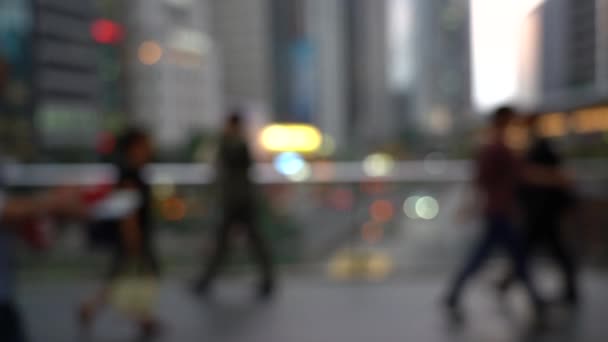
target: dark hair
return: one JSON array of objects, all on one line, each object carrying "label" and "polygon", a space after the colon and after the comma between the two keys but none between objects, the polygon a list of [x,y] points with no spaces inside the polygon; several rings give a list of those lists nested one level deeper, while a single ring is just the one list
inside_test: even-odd
[{"label": "dark hair", "polygon": [[516,110],[512,107],[508,106],[501,106],[494,111],[491,118],[491,123],[494,125],[504,125],[510,121],[515,115],[516,114]]},{"label": "dark hair", "polygon": [[119,140],[119,147],[120,153],[125,154],[128,150],[130,148],[135,144],[139,142],[148,138],[148,134],[144,131],[140,129],[136,128],[128,128],[122,135]]},{"label": "dark hair", "polygon": [[241,126],[243,122],[243,118],[242,111],[239,109],[235,109],[231,111],[230,111],[226,121],[228,125],[235,127],[237,127]]}]

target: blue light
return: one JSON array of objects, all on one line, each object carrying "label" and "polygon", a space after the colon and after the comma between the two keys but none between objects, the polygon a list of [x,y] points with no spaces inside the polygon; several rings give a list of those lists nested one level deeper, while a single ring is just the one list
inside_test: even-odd
[{"label": "blue light", "polygon": [[297,174],[299,172],[305,167],[306,163],[302,157],[302,156],[297,153],[291,152],[284,152],[276,156],[274,160],[274,166],[277,171],[285,176]]}]

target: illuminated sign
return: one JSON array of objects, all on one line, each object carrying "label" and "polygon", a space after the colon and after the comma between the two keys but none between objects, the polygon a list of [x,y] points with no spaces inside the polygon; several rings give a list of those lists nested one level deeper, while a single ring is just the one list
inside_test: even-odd
[{"label": "illuminated sign", "polygon": [[308,153],[315,152],[322,146],[322,135],[316,127],[310,125],[300,124],[273,124],[264,128],[260,136],[260,142],[262,146],[269,151],[274,152],[301,152]]}]

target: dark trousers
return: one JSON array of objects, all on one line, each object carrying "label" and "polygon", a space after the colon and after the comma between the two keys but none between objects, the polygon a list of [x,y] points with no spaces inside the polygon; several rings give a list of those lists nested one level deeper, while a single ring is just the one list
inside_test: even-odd
[{"label": "dark trousers", "polygon": [[26,341],[22,323],[20,316],[16,307],[13,303],[9,302],[0,303],[0,341],[5,342],[24,342]]},{"label": "dark trousers", "polygon": [[[577,271],[576,263],[567,246],[561,237],[559,226],[559,218],[553,217],[556,215],[539,215],[535,214],[529,216],[526,220],[526,239],[525,244],[527,255],[532,255],[540,250],[544,248],[559,268],[564,280],[564,298],[570,300],[575,300],[578,298]],[[507,288],[515,281],[512,270],[500,284],[503,289]]]},{"label": "dark trousers", "polygon": [[524,284],[532,301],[536,305],[541,304],[541,299],[536,289],[531,280],[528,269],[527,259],[523,245],[509,218],[498,216],[488,216],[486,219],[486,228],[481,238],[474,248],[464,267],[457,275],[452,285],[449,295],[449,300],[454,303],[458,302],[461,294],[467,281],[476,273],[490,257],[493,251],[498,248],[504,249],[507,253],[511,261],[513,269],[516,275]]},{"label": "dark trousers", "polygon": [[270,285],[274,278],[271,254],[257,225],[254,209],[249,206],[241,206],[229,208],[225,210],[223,216],[216,238],[215,251],[207,264],[200,282],[201,286],[208,286],[215,278],[219,272],[222,263],[228,255],[230,247],[230,236],[234,229],[241,229],[247,236],[252,253],[260,269],[263,284]]}]

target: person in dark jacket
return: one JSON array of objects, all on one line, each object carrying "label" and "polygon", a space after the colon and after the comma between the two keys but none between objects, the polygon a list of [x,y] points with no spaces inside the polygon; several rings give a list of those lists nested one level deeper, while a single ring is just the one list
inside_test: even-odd
[{"label": "person in dark jacket", "polygon": [[203,273],[195,285],[195,291],[202,294],[206,293],[219,271],[221,265],[229,251],[230,238],[233,231],[239,230],[247,236],[255,258],[260,267],[261,279],[259,290],[259,294],[264,297],[270,296],[274,288],[274,277],[271,253],[258,226],[255,203],[255,187],[251,179],[250,173],[253,161],[245,136],[242,119],[239,112],[233,112],[227,120],[219,146],[216,164],[216,178],[219,194],[219,201],[221,208],[221,221],[217,233],[214,253],[210,259]]},{"label": "person in dark jacket", "polygon": [[[576,264],[570,251],[561,234],[560,223],[563,214],[574,202],[570,182],[563,170],[563,161],[548,140],[539,134],[539,115],[534,115],[527,119],[532,141],[525,158],[525,167],[543,172],[543,183],[536,182],[532,179],[524,179],[520,191],[520,200],[527,252],[531,254],[542,248],[546,249],[559,268],[563,277],[564,282],[562,299],[567,304],[576,306],[579,296],[577,282]],[[504,292],[508,289],[514,280],[513,276],[509,273],[499,284],[499,290]]]}]

